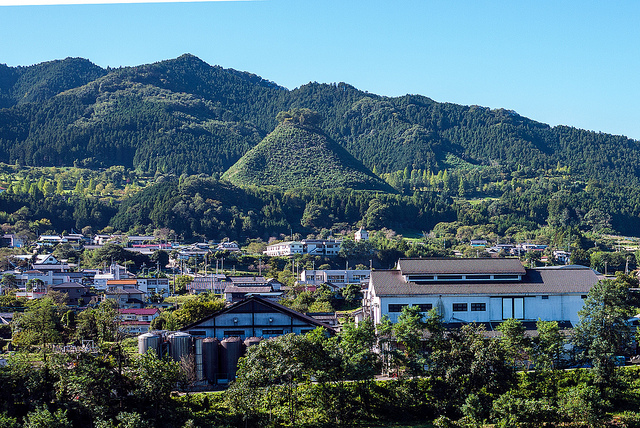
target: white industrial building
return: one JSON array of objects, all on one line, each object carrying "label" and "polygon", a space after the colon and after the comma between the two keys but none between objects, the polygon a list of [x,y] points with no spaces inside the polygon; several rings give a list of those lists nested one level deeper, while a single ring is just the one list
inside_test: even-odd
[{"label": "white industrial building", "polygon": [[511,318],[527,321],[561,321],[574,325],[579,322],[578,314],[589,291],[600,279],[592,269],[576,265],[547,268],[525,269],[518,259],[401,259],[394,270],[372,270],[362,309],[378,324],[386,314],[392,322],[397,322],[403,306],[418,305],[425,312],[434,308],[442,315],[445,323],[460,324],[475,322],[492,325]]},{"label": "white industrial building", "polygon": [[300,275],[300,279],[297,284],[304,285],[308,285],[317,286],[325,283],[329,283],[341,288],[343,288],[349,284],[355,284],[360,285],[363,283],[368,283],[370,276],[370,270],[303,270]]},{"label": "white industrial building", "polygon": [[342,242],[331,239],[326,240],[305,239],[301,241],[289,241],[272,244],[267,246],[264,254],[271,256],[292,256],[298,254],[307,254],[323,256],[337,256]]}]

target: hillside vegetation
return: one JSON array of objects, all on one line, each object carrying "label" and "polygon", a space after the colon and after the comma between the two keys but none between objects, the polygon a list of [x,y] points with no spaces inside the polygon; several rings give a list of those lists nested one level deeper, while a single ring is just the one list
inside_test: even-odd
[{"label": "hillside vegetation", "polygon": [[334,84],[310,83],[294,90],[288,90],[254,75],[209,65],[189,54],[175,59],[134,67],[104,70],[86,60],[70,59],[17,68],[0,66],[0,108],[0,145],[0,161],[38,166],[70,166],[105,167],[119,165],[145,172],[222,174],[275,128],[277,112],[308,107],[324,117],[320,127],[325,134],[376,174],[418,170],[436,173],[449,167],[446,158],[454,157],[476,167],[492,165],[512,169],[522,166],[538,172],[561,166],[584,178],[637,184],[640,174],[640,152],[637,141],[623,137],[581,130],[565,126],[552,127],[523,117],[509,110],[439,103],[418,94],[390,98],[364,92],[344,83]]},{"label": "hillside vegetation", "polygon": [[281,117],[287,116],[276,129],[255,147],[248,152],[221,177],[237,185],[274,186],[285,189],[296,188],[352,188],[358,190],[381,190],[393,192],[392,188],[369,171],[343,148],[329,138],[317,127],[318,115],[310,110],[286,112]]}]

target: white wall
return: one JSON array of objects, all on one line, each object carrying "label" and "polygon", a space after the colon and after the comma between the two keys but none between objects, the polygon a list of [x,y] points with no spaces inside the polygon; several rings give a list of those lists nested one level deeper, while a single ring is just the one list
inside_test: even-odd
[{"label": "white wall", "polygon": [[[549,295],[547,299],[543,299],[541,295],[521,296],[516,295],[510,296],[469,295],[449,296],[443,296],[431,295],[407,297],[387,297],[381,298],[373,296],[372,301],[374,322],[379,323],[383,315],[387,315],[392,322],[396,323],[401,312],[388,312],[389,304],[408,304],[412,305],[425,304],[431,304],[433,308],[437,308],[440,301],[445,322],[486,322],[503,320],[503,299],[513,297],[524,297],[524,320],[536,321],[540,319],[544,321],[571,321],[574,325],[579,322],[578,311],[583,307],[583,300],[580,295],[571,294]],[[453,312],[453,303],[467,303],[467,310],[463,312]],[[487,311],[471,311],[471,303],[484,303]]]}]

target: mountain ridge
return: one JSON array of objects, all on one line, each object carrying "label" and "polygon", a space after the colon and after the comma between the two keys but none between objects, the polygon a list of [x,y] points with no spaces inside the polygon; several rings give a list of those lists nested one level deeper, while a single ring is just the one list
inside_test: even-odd
[{"label": "mountain ridge", "polygon": [[312,82],[290,90],[250,73],[210,65],[190,53],[177,58],[131,67],[103,69],[87,60],[70,58],[24,67],[0,66],[0,161],[38,166],[72,166],[105,167],[120,165],[148,172],[199,173],[221,175],[277,127],[276,114],[295,108],[308,108],[319,112],[324,118],[322,131],[370,170],[376,170],[378,174],[406,170],[438,172],[450,167],[446,159],[452,156],[472,165],[500,165],[509,170],[521,168],[543,171],[562,165],[581,178],[640,183],[640,144],[637,140],[564,126],[551,126],[522,116],[510,110],[437,102],[423,95],[386,97],[362,91],[345,83],[328,84]]}]

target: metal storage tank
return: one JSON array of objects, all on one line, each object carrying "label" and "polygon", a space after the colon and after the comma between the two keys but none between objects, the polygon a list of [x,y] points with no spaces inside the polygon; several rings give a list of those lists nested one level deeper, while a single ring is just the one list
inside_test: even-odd
[{"label": "metal storage tank", "polygon": [[205,379],[204,375],[203,360],[203,338],[194,338],[194,358],[196,377],[197,381],[201,381]]},{"label": "metal storage tank", "polygon": [[187,333],[181,332],[176,332],[168,336],[168,340],[170,344],[170,355],[173,360],[179,362],[181,361],[183,357],[188,357],[191,352],[191,335]]},{"label": "metal storage tank", "polygon": [[246,348],[250,347],[250,346],[259,344],[261,342],[262,338],[263,337],[248,337],[244,340],[244,344]]},{"label": "metal storage tank", "polygon": [[205,378],[211,383],[217,383],[217,376],[219,372],[219,346],[220,342],[215,338],[205,338],[202,343],[203,353],[203,366]]},{"label": "metal storage tank", "polygon": [[221,353],[220,357],[221,361],[220,368],[222,373],[226,373],[229,380],[230,381],[234,380],[236,376],[238,361],[242,354],[242,349],[243,341],[238,337],[230,337],[221,341]]},{"label": "metal storage tank", "polygon": [[161,338],[159,335],[152,333],[145,333],[138,336],[138,350],[139,354],[146,354],[149,349],[153,350],[156,356],[159,356],[160,352]]}]

